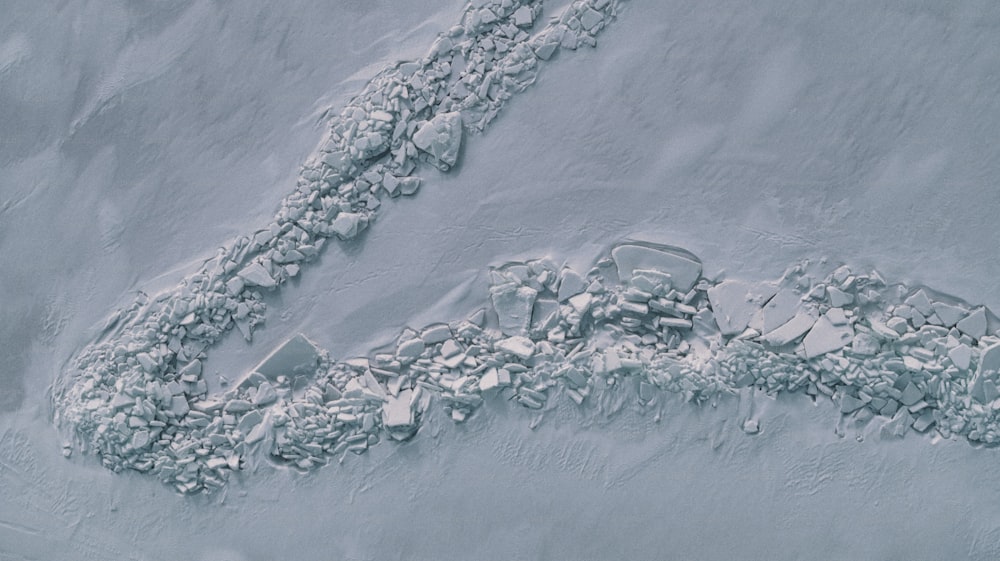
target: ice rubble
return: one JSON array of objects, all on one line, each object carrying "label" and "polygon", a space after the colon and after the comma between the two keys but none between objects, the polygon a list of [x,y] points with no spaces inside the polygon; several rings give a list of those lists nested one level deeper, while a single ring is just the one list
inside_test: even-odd
[{"label": "ice rubble", "polygon": [[[538,0],[497,0],[466,8],[459,23],[437,38],[426,56],[417,61],[398,63],[378,74],[330,124],[329,134],[302,169],[294,192],[284,198],[273,222],[250,235],[238,237],[176,288],[153,297],[140,294],[130,307],[113,316],[102,339],[84,349],[53,384],[55,422],[69,431],[82,447],[98,452],[107,468],[150,471],[185,493],[217,487],[242,463],[250,434],[255,439],[297,417],[258,413],[253,395],[210,399],[199,367],[207,349],[235,326],[249,342],[255,327],[265,320],[261,291],[276,289],[300,273],[302,265],[315,259],[328,239],[353,240],[375,220],[382,198],[416,194],[421,180],[412,174],[424,163],[446,170],[457,163],[464,131],[482,131],[497,115],[508,99],[534,83],[540,64],[559,50],[596,45],[596,35],[614,18],[619,0],[577,0],[535,33],[530,30],[542,14]],[[343,388],[342,423],[358,421],[368,430],[377,423],[370,396],[383,397],[373,383],[357,382]],[[324,438],[356,451],[369,444],[369,437],[331,428]],[[279,376],[267,390],[252,374],[247,383],[256,392],[270,392],[290,381]],[[307,464],[320,444],[313,443],[297,464]],[[415,342],[404,349],[416,358],[424,351]],[[424,398],[414,392],[407,406],[416,408]],[[388,419],[406,419],[397,409]]]},{"label": "ice rubble", "polygon": [[[997,442],[1000,423],[1000,343],[989,312],[898,284],[889,286],[877,273],[858,274],[843,266],[819,281],[802,266],[792,268],[777,282],[711,281],[701,276],[701,262],[690,253],[668,246],[628,242],[584,274],[545,259],[509,264],[491,270],[491,307],[463,320],[404,330],[391,345],[363,357],[336,362],[299,335],[280,347],[240,385],[220,396],[193,395],[148,383],[141,387],[124,387],[103,413],[128,450],[108,467],[153,471],[183,492],[220,486],[229,472],[243,468],[248,455],[259,449],[274,461],[308,470],[350,453],[362,453],[385,438],[404,441],[417,433],[427,409],[435,403],[457,423],[468,419],[487,399],[501,397],[541,413],[562,397],[599,414],[618,410],[629,395],[640,409],[653,410],[666,391],[700,403],[752,387],[768,392],[799,392],[836,402],[840,412],[862,425],[880,416],[882,437],[901,437],[910,429],[989,443]],[[291,376],[311,364],[309,383],[296,392]],[[156,407],[161,393],[181,402],[179,412]],[[531,295],[511,301],[494,297],[497,293]],[[743,429],[754,435],[762,428],[751,419]],[[648,258],[638,267],[632,257],[640,251]]]},{"label": "ice rubble", "polygon": [[[461,321],[404,331],[390,348],[362,358],[337,362],[298,335],[232,388],[211,396],[201,370],[208,348],[235,326],[248,341],[264,316],[261,290],[276,290],[318,255],[328,238],[352,240],[375,220],[382,197],[415,194],[421,182],[412,174],[422,162],[446,170],[457,163],[463,131],[483,130],[511,96],[533,83],[539,64],[560,49],[594,44],[594,37],[614,16],[617,2],[606,0],[577,1],[535,35],[527,31],[540,15],[539,2],[505,0],[467,9],[460,24],[439,37],[423,60],[395,65],[375,77],[332,123],[329,136],[304,167],[297,186],[271,224],[228,245],[176,289],[151,297],[142,295],[110,321],[103,338],[83,350],[52,388],[56,420],[83,448],[97,453],[108,469],[145,471],[186,493],[218,488],[258,450],[276,461],[307,470],[352,452],[361,453],[385,438],[403,440],[417,433],[427,410],[435,401],[458,423],[468,418],[488,398],[498,395],[543,412],[561,397],[603,411],[616,409],[612,388],[630,388],[641,408],[653,405],[668,391],[698,403],[748,387],[829,397],[860,424],[882,416],[885,436],[901,436],[911,429],[996,443],[1000,400],[1000,342],[985,308],[975,309],[842,267],[819,282],[799,267],[772,284],[703,279],[700,260],[682,249],[639,243],[620,244],[596,268],[582,273],[546,260],[510,264],[491,271],[490,310]],[[747,433],[762,430],[755,422],[746,424]]]}]

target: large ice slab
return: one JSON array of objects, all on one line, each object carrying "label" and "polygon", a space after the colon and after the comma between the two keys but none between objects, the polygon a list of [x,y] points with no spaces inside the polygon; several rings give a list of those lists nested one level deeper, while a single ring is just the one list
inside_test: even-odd
[{"label": "large ice slab", "polygon": [[506,335],[525,335],[531,322],[532,312],[537,295],[537,291],[529,287],[520,286],[515,283],[502,284],[491,288],[491,297],[494,309],[498,315],[500,331]]},{"label": "large ice slab", "polygon": [[629,282],[636,270],[649,269],[666,273],[670,275],[673,288],[681,292],[686,292],[693,288],[700,277],[702,270],[702,264],[696,256],[686,250],[672,246],[642,242],[620,244],[612,250],[612,257],[617,267],[619,278],[622,282]]},{"label": "large ice slab", "polygon": [[285,342],[255,367],[254,371],[271,380],[275,380],[280,376],[292,377],[296,375],[311,375],[315,373],[320,356],[319,348],[311,341],[300,333]]},{"label": "large ice slab", "polygon": [[710,288],[707,293],[718,327],[723,335],[734,335],[744,331],[755,313],[761,309],[761,301],[772,297],[777,289],[772,285],[756,284],[735,280],[726,280]]},{"label": "large ice slab", "polygon": [[814,358],[842,348],[850,344],[854,336],[854,330],[844,317],[843,311],[839,308],[833,308],[816,321],[803,341],[804,351],[807,358]]}]

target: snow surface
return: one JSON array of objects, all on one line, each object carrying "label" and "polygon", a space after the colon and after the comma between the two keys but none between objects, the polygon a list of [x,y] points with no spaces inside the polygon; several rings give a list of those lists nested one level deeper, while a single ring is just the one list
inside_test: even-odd
[{"label": "snow surface", "polygon": [[[15,559],[311,558],[793,558],[997,557],[998,538],[995,451],[952,440],[911,435],[898,442],[836,435],[837,410],[799,397],[742,397],[711,408],[677,402],[659,421],[627,411],[608,421],[567,409],[532,430],[523,413],[492,402],[462,425],[431,418],[425,435],[304,475],[266,468],[210,497],[182,497],[148,477],[107,472],[91,456],[62,457],[60,436],[51,426],[47,388],[73,354],[96,337],[110,311],[131,301],[135,289],[152,293],[174,285],[225,241],[267,222],[321,133],[322,111],[340,107],[388,62],[421,56],[436,34],[455,22],[461,2],[421,2],[419,7],[380,2],[249,4],[227,9],[206,1],[170,5],[96,3],[64,6],[56,15],[11,1],[0,27],[0,213],[3,365],[0,369],[0,554]],[[986,2],[796,5],[629,0],[594,49],[558,54],[529,91],[511,102],[485,136],[469,136],[456,169],[426,174],[418,196],[389,204],[383,219],[353,245],[331,247],[305,275],[268,300],[268,320],[250,347],[232,335],[212,352],[208,371],[246,372],[298,331],[342,358],[388,343],[402,327],[462,316],[487,293],[486,266],[549,253],[584,269],[611,241],[640,235],[690,249],[717,273],[751,281],[771,279],[796,259],[825,257],[996,308],[996,183],[1000,175],[993,148],[1000,116],[999,9]],[[749,437],[736,424],[751,406],[764,431]]]}]

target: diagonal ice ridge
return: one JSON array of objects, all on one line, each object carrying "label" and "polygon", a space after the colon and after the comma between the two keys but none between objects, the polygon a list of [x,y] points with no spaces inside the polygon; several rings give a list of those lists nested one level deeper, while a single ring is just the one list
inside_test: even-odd
[{"label": "diagonal ice ridge", "polygon": [[465,133],[482,131],[500,112],[508,99],[532,85],[542,64],[559,50],[596,45],[596,37],[615,17],[619,0],[577,0],[543,25],[539,0],[499,0],[465,8],[459,23],[438,36],[423,59],[393,65],[376,75],[330,124],[329,133],[302,168],[295,190],[283,199],[274,221],[221,247],[216,256],[172,289],[151,297],[140,294],[129,307],[113,315],[100,339],[82,350],[52,384],[54,419],[83,449],[97,453],[108,468],[147,471],[187,492],[219,486],[241,463],[245,443],[232,437],[233,430],[250,429],[246,419],[235,429],[227,423],[236,411],[218,411],[208,400],[200,366],[207,350],[235,327],[249,342],[255,327],[264,321],[263,291],[279,289],[290,278],[300,274],[303,265],[315,259],[329,239],[352,241],[376,219],[383,198],[415,194],[421,181],[414,173],[427,164],[446,171],[456,164]]}]

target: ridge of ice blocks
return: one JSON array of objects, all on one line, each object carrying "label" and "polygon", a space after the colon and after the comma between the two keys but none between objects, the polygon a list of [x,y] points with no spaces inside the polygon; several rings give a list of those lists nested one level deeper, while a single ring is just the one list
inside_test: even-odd
[{"label": "ridge of ice blocks", "polygon": [[[96,447],[107,467],[151,472],[183,492],[219,487],[231,472],[245,468],[252,454],[263,454],[273,462],[307,470],[364,450],[384,440],[405,440],[418,435],[429,407],[439,407],[456,423],[470,418],[487,399],[513,402],[540,415],[565,399],[596,414],[612,414],[627,405],[654,411],[670,393],[696,403],[713,402],[751,387],[770,393],[795,392],[832,401],[841,414],[860,425],[878,421],[882,438],[901,437],[911,430],[994,444],[1000,429],[1000,342],[995,317],[986,310],[900,284],[888,285],[877,272],[859,273],[842,266],[823,278],[814,278],[805,264],[791,268],[778,281],[757,283],[733,279],[714,282],[701,276],[701,261],[679,248],[631,242],[617,246],[590,271],[576,271],[546,259],[504,265],[490,270],[490,305],[465,319],[404,330],[392,343],[364,357],[336,361],[300,334],[285,342],[233,388],[218,395],[208,395],[200,375],[204,350],[179,348],[189,358],[170,380],[157,380],[138,372],[162,372],[163,348],[134,354],[135,369],[110,378],[117,393],[97,388],[92,378],[84,381],[93,397],[62,407],[90,423],[75,426],[77,436],[101,435],[115,446]],[[749,435],[763,430],[756,420],[743,424]],[[108,351],[133,356],[124,344]]]},{"label": "ridge of ice blocks", "polygon": [[[83,447],[98,454],[107,468],[148,471],[185,493],[220,487],[233,471],[243,469],[248,446],[264,440],[278,443],[284,457],[305,469],[332,451],[360,451],[378,438],[370,432],[381,423],[378,412],[387,396],[373,379],[343,386],[356,372],[354,365],[329,366],[285,413],[258,409],[275,396],[286,401],[292,380],[281,376],[271,380],[261,372],[252,374],[232,393],[210,398],[200,368],[209,348],[235,327],[248,342],[265,316],[262,292],[280,289],[317,257],[329,239],[352,241],[375,221],[384,198],[415,195],[421,183],[415,172],[426,163],[445,171],[457,163],[465,132],[479,132],[492,122],[510,98],[532,85],[542,64],[559,50],[596,45],[596,37],[615,17],[620,0],[576,0],[536,30],[541,14],[540,0],[494,0],[466,7],[458,24],[438,36],[423,59],[390,65],[374,77],[329,124],[329,133],[301,168],[295,189],[283,199],[273,221],[222,246],[215,256],[172,289],[151,297],[141,294],[109,320],[102,336],[79,353],[53,383],[54,420]],[[298,419],[315,416],[318,406],[333,401],[340,403],[337,419],[293,438],[285,436]],[[416,417],[425,397],[414,392],[408,406]],[[407,418],[397,406],[386,418],[394,422]],[[329,363],[319,352],[318,369]],[[423,352],[411,344],[407,352]]]}]

